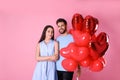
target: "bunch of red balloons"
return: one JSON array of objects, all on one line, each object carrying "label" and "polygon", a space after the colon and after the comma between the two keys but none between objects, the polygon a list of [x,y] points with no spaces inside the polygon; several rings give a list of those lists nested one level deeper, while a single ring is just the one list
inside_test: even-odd
[{"label": "bunch of red balloons", "polygon": [[67,47],[63,48],[60,50],[60,54],[64,57],[66,58],[62,61],[62,63],[63,67],[67,70],[70,71],[74,71],[79,66],[77,65],[84,67],[88,67],[90,71],[96,72],[100,71],[104,68],[105,62],[105,60],[103,56],[105,55],[105,53],[107,50],[109,46],[108,41],[108,35],[104,32],[102,32],[97,35],[94,33],[97,31],[98,27],[98,19],[93,17],[89,15],[87,15],[84,19],[81,14],[77,13],[76,12],[73,16],[72,21],[72,25],[73,29],[70,30],[70,32],[72,35],[74,39],[74,42],[70,43]]}]

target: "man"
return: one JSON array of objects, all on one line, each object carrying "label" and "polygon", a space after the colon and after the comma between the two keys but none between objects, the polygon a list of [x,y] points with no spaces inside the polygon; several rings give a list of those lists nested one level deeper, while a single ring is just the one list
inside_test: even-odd
[{"label": "man", "polygon": [[[68,46],[69,43],[73,42],[73,38],[71,34],[68,34],[67,29],[67,23],[65,19],[61,18],[59,18],[58,20],[57,18],[56,24],[57,24],[60,35],[61,36],[58,36],[56,40],[59,42],[59,50]],[[72,80],[73,74],[73,72],[69,72],[64,69],[62,65],[62,61],[64,60],[64,57],[61,56],[59,52],[59,58],[57,62],[56,63],[56,67],[58,76],[58,80]]]}]

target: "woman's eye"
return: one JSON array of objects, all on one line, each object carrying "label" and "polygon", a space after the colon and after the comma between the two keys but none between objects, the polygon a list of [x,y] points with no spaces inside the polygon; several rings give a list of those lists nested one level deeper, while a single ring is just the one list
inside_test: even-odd
[{"label": "woman's eye", "polygon": [[47,32],[50,33],[50,31]]}]

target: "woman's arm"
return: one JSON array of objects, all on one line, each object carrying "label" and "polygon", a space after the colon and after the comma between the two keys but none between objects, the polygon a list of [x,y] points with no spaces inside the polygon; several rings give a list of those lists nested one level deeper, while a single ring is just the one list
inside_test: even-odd
[{"label": "woman's arm", "polygon": [[36,47],[36,56],[35,56],[37,61],[43,61],[50,60],[51,57],[49,56],[41,56],[40,53],[40,48],[39,44],[40,46],[39,42]]},{"label": "woman's arm", "polygon": [[56,41],[55,43],[55,55],[51,56],[40,56],[40,48],[39,44],[40,46],[39,42],[36,47],[36,60],[39,61],[53,61],[57,60],[58,56],[56,55],[58,54],[57,50],[56,50],[58,45]]},{"label": "woman's arm", "polygon": [[54,52],[55,60],[54,58],[55,61],[58,60],[58,50],[59,52],[58,47],[58,42],[55,41],[55,54]]}]

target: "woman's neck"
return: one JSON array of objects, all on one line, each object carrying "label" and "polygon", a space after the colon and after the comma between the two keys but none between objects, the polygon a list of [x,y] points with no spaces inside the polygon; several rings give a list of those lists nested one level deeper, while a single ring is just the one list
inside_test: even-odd
[{"label": "woman's neck", "polygon": [[51,39],[45,39],[44,41],[46,44],[50,42]]}]

